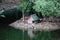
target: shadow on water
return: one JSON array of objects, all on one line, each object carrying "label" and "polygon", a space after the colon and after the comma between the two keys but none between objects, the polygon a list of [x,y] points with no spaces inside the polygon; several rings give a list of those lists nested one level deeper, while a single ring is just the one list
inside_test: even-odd
[{"label": "shadow on water", "polygon": [[[5,18],[0,17],[0,40],[23,40],[23,31],[18,29],[16,29],[10,26],[8,26],[9,24],[21,18],[22,16],[21,12],[20,11],[16,11],[16,10],[13,12],[12,12],[14,9],[12,11],[8,10],[10,11],[5,11],[3,14],[7,17]],[[24,40],[27,40],[28,38],[27,31],[24,31]],[[6,12],[7,12],[7,13],[6,14]],[[10,13],[11,13],[11,14],[10,15]],[[18,15],[18,16],[17,17],[17,15]]]},{"label": "shadow on water", "polygon": [[20,10],[14,9],[10,9],[12,10],[7,10],[1,14],[6,16],[4,17],[6,18],[0,17],[0,24],[4,23],[5,24],[9,24],[21,18],[22,16],[22,12],[18,11]]},{"label": "shadow on water", "polygon": [[[16,17],[16,15],[14,14],[8,17],[6,14],[6,18],[0,18],[0,22],[1,20],[0,25],[0,40],[23,40],[23,31],[22,30],[16,29],[12,27],[11,27],[7,25],[17,20]],[[44,31],[40,31],[34,32],[35,35],[33,40],[60,40],[60,30],[56,30],[54,31],[48,32]],[[27,31],[24,31],[24,40],[30,40],[29,35],[28,37]],[[20,18],[19,16],[18,20]],[[13,18],[13,16],[14,16],[14,17]]]},{"label": "shadow on water", "polygon": [[[18,29],[16,29],[7,25],[0,25],[0,40],[23,40],[23,31]],[[27,32],[28,31],[24,31],[24,40],[29,40],[29,38]]]}]

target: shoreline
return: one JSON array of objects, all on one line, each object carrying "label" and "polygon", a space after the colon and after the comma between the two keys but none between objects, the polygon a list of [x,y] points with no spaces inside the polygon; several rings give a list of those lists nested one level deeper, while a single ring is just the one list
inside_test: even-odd
[{"label": "shoreline", "polygon": [[[53,23],[49,22],[42,22],[37,24],[31,23],[33,24],[29,24],[26,22],[24,22],[20,19],[8,25],[13,27],[15,27],[13,28],[24,30],[29,30],[27,29],[31,28],[35,31],[39,30],[42,31],[52,31],[60,29],[60,23],[57,23],[51,22]],[[58,24],[59,24],[58,26],[57,24]],[[25,21],[26,21],[26,20],[25,19]]]}]

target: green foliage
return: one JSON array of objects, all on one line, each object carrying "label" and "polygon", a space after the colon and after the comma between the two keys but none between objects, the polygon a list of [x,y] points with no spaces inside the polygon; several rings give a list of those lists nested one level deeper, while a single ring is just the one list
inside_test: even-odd
[{"label": "green foliage", "polygon": [[20,11],[29,12],[31,8],[31,4],[33,4],[28,1],[23,1],[19,3],[18,8]]},{"label": "green foliage", "polygon": [[34,11],[41,12],[43,16],[51,16],[60,17],[60,0],[35,0],[34,4],[36,5],[33,6],[33,10],[34,9],[36,10]]}]

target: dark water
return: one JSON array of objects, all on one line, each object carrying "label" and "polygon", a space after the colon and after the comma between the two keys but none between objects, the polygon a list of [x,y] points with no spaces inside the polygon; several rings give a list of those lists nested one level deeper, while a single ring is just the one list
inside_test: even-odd
[{"label": "dark water", "polygon": [[16,17],[12,17],[8,16],[10,17],[7,16],[6,18],[0,18],[0,40],[60,40],[60,30],[56,30],[51,32],[41,31],[34,32],[35,35],[33,39],[30,39],[29,35],[28,37],[28,32],[26,31],[24,31],[24,34],[22,30],[16,29],[12,27],[11,27],[7,25],[16,20],[17,20]]},{"label": "dark water", "polygon": [[34,32],[35,35],[33,39],[30,39],[29,35],[28,37],[28,32],[26,31],[24,31],[24,34],[22,30],[16,29],[12,27],[8,26],[5,22],[5,24],[0,24],[0,40],[60,40],[60,30],[52,31],[53,32],[40,31]]}]

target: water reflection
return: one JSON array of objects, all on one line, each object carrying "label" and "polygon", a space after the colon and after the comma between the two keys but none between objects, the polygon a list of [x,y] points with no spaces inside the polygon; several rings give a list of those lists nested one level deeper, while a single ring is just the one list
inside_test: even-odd
[{"label": "water reflection", "polygon": [[31,39],[35,38],[34,37],[33,28],[29,28],[28,31],[28,35],[30,38]]}]

